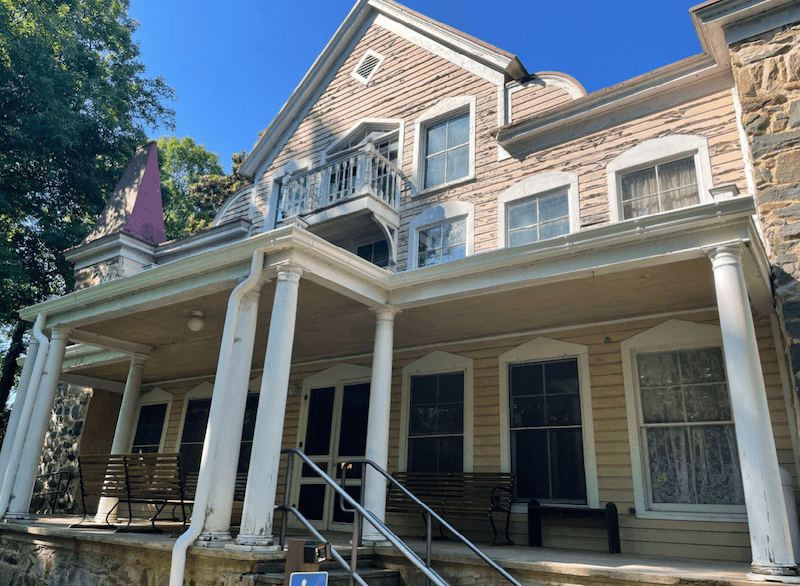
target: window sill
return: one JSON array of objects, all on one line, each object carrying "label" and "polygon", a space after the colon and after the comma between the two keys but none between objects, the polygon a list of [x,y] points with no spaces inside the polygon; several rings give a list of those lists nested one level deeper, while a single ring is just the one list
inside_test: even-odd
[{"label": "window sill", "polygon": [[738,513],[732,512],[716,512],[668,511],[639,511],[637,510],[635,514],[636,518],[679,521],[699,521],[730,522],[747,523],[747,516],[745,512]]},{"label": "window sill", "polygon": [[430,187],[421,191],[411,193],[411,198],[414,199],[430,195],[452,188],[475,181],[476,177],[472,174],[449,182]]}]

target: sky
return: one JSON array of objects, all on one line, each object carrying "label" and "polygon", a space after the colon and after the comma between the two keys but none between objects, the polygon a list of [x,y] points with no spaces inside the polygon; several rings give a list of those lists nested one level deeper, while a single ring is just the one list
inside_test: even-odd
[{"label": "sky", "polygon": [[[147,129],[152,139],[165,135],[188,136],[218,155],[226,171],[230,171],[230,155],[241,150],[250,151],[261,130],[267,127],[353,7],[354,0],[130,0],[129,15],[141,23],[133,38],[139,43],[148,77],[163,76],[178,96],[171,106],[175,109],[177,128],[172,132],[163,128]],[[591,93],[701,52],[689,10],[698,0],[487,0],[400,0],[405,6],[518,56],[529,72],[558,71],[572,75]]]}]

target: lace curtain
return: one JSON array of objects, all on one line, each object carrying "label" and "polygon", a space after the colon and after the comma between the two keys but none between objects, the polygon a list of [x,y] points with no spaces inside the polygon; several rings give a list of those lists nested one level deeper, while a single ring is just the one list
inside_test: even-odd
[{"label": "lace curtain", "polygon": [[700,203],[695,166],[693,156],[658,165],[623,175],[621,179],[623,214],[625,219],[649,215]]},{"label": "lace curtain", "polygon": [[647,353],[637,355],[637,362],[642,414],[642,439],[646,447],[647,467],[650,478],[651,498],[653,503],[736,505],[744,504],[743,487],[721,349],[717,347],[669,352]]}]

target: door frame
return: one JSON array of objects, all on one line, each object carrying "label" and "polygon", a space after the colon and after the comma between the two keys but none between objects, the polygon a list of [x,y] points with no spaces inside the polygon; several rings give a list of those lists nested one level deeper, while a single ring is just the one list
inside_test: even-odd
[{"label": "door frame", "polygon": [[[295,445],[300,450],[305,451],[301,444],[305,443],[308,420],[310,400],[310,391],[316,388],[335,387],[334,417],[341,421],[341,396],[343,387],[349,385],[371,383],[372,368],[346,363],[341,363],[303,379],[302,386],[301,401]],[[331,513],[333,504],[332,497],[328,496],[330,488],[326,487],[326,503],[322,520],[309,520],[314,526],[323,530],[330,529],[346,529],[344,524],[333,523]],[[290,500],[293,506],[298,507],[301,482],[302,463],[295,462],[293,467]],[[338,422],[333,420],[331,430],[332,437],[338,432],[337,428]],[[293,517],[289,520],[291,526],[300,527],[299,523]],[[333,460],[333,455],[329,453],[329,458]],[[334,470],[328,470],[329,475]]]}]

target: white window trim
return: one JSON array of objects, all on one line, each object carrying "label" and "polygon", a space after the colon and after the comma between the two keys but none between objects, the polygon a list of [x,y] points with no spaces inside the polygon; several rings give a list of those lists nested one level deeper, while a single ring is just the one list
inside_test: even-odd
[{"label": "white window trim", "polygon": [[[476,96],[464,96],[444,99],[416,119],[414,130],[415,135],[412,168],[412,195],[423,195],[442,190],[473,180],[475,176]],[[469,113],[469,167],[468,174],[464,177],[424,189],[424,165],[426,145],[425,134],[427,127],[467,112]]]},{"label": "white window trim", "polygon": [[163,452],[172,408],[173,395],[160,388],[156,387],[150,391],[140,396],[138,403],[136,419],[135,419],[129,445],[128,452],[132,452],[133,443],[138,425],[142,407],[148,405],[162,404],[166,403],[167,405],[159,443],[159,452]]},{"label": "white window trim", "polygon": [[714,187],[707,139],[701,136],[687,135],[673,135],[646,141],[624,152],[608,164],[607,173],[610,213],[610,222],[623,221],[621,182],[622,175],[634,171],[679,159],[693,156],[697,178],[699,195],[701,204],[710,203],[714,200],[708,190]]},{"label": "white window trim", "polygon": [[[539,337],[499,355],[500,447],[501,472],[511,472],[509,392],[508,370],[510,365],[557,360],[567,358],[576,358],[578,365],[579,387],[581,410],[587,506],[591,508],[599,508],[599,494],[590,383],[589,354],[587,346],[543,337]],[[515,506],[514,510],[522,511],[527,506],[523,503]]]},{"label": "white window trim", "polygon": [[462,218],[466,218],[466,248],[465,257],[474,254],[474,205],[465,202],[451,201],[432,206],[412,219],[409,224],[409,232],[408,265],[409,269],[417,269],[418,260],[419,231],[423,230],[444,222],[456,220]]},{"label": "white window trim", "polygon": [[205,381],[186,393],[184,396],[181,417],[177,436],[175,442],[175,451],[179,453],[184,427],[186,414],[187,414],[189,401],[195,399],[204,399],[212,397],[214,385],[207,381]]},{"label": "white window trim", "polygon": [[285,176],[300,171],[304,171],[312,168],[312,161],[309,159],[293,159],[285,165],[273,173],[270,181],[269,192],[269,202],[267,212],[267,219],[264,225],[266,231],[276,228],[277,216],[277,202],[279,187]]},{"label": "white window trim", "polygon": [[460,372],[464,372],[464,416],[463,439],[463,472],[473,472],[473,443],[474,439],[473,422],[474,417],[473,378],[473,360],[465,357],[440,351],[435,351],[405,366],[402,370],[401,408],[398,463],[398,470],[407,471],[408,432],[410,404],[410,388],[412,376],[423,375],[442,374]]},{"label": "white window trim", "polygon": [[507,244],[507,208],[510,203],[527,199],[532,199],[548,192],[566,189],[568,196],[569,218],[569,233],[580,231],[580,206],[578,184],[578,176],[572,173],[560,172],[548,172],[532,176],[515,184],[502,193],[498,198],[498,248],[506,248]]},{"label": "white window trim", "polygon": [[323,152],[321,159],[321,164],[325,164],[328,158],[340,148],[340,145],[350,141],[354,136],[366,127],[373,127],[379,130],[383,131],[387,134],[394,131],[398,131],[398,167],[402,168],[404,139],[405,119],[381,118],[366,118],[360,120],[352,125],[345,134],[338,139]]},{"label": "white window trim", "polygon": [[[385,58],[385,57],[370,49],[368,49],[351,72],[352,77],[367,86],[372,78],[377,72]],[[365,77],[361,76],[357,72],[369,55],[377,58],[377,62],[372,69],[369,75]]]},{"label": "white window trim", "polygon": [[673,319],[647,330],[620,343],[630,445],[635,509],[637,517],[652,519],[725,521],[740,522],[746,521],[745,506],[735,507],[741,512],[715,511],[713,505],[702,505],[704,510],[698,511],[698,505],[688,505],[686,510],[648,510],[647,501],[648,480],[643,459],[643,449],[640,438],[640,395],[635,379],[635,357],[638,353],[689,349],[713,346],[722,346],[722,335],[718,326]]}]

